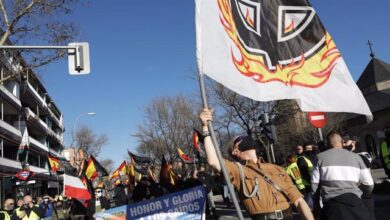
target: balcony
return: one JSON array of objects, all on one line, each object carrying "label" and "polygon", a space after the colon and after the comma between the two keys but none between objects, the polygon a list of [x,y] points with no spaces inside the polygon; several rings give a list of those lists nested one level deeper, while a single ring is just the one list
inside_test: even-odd
[{"label": "balcony", "polygon": [[[16,128],[10,125],[2,120],[0,120],[0,128],[6,135],[10,137],[16,142],[20,142],[22,137],[22,133]],[[29,139],[30,143],[30,147],[34,147],[33,148],[41,151],[48,152],[48,147],[36,140],[30,136]]]},{"label": "balcony", "polygon": [[[6,158],[0,158],[0,166],[3,166],[12,168],[16,171],[17,170],[21,170],[22,168],[21,163],[18,161],[11,160]],[[42,174],[49,175],[49,170],[34,166],[31,166],[29,167],[31,171],[37,174]]]},{"label": "balcony", "polygon": [[48,107],[46,102],[44,98],[42,98],[39,94],[28,81],[24,81],[24,84],[28,86],[26,86],[21,87],[23,88],[27,87],[27,91],[31,94],[33,98],[40,107],[46,112],[48,112]]},{"label": "balcony", "polygon": [[64,131],[64,127],[63,123],[62,118],[60,119],[54,114],[50,108],[48,110],[49,114],[53,120],[62,131]]},{"label": "balcony", "polygon": [[20,142],[21,138],[21,134],[20,130],[19,130],[13,126],[2,120],[0,120],[0,129],[1,133],[8,136],[12,139],[16,141]]},{"label": "balcony", "polygon": [[19,99],[15,96],[6,88],[2,85],[0,85],[0,91],[2,95],[3,93],[2,97],[3,97],[13,106],[17,109],[21,109],[21,103]]},{"label": "balcony", "polygon": [[26,107],[25,110],[27,121],[33,121],[34,125],[38,126],[43,132],[46,135],[48,135],[56,141],[62,145],[63,144],[63,140],[61,136],[56,134],[54,131],[49,128],[47,124],[43,121],[30,109]]},{"label": "balcony", "polygon": [[49,152],[53,155],[59,158],[60,158],[64,157],[59,153],[53,150],[54,149],[49,149]]}]

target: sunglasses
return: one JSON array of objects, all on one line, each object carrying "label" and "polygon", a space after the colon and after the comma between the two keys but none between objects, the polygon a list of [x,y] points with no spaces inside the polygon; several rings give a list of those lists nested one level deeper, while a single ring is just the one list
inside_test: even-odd
[{"label": "sunglasses", "polygon": [[97,193],[102,193],[102,191],[94,191]]}]

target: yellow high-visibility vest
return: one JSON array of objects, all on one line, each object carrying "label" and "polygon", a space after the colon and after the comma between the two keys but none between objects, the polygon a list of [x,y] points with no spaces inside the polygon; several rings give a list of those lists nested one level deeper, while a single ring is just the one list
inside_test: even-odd
[{"label": "yellow high-visibility vest", "polygon": [[[313,168],[313,164],[310,159],[309,159],[305,156],[299,156],[298,159],[300,158],[304,158],[304,159],[306,162],[308,166],[310,176],[311,176]],[[310,180],[304,180],[306,179],[302,178],[302,181],[305,186],[309,186],[311,185],[309,181]]]},{"label": "yellow high-visibility vest", "polygon": [[292,163],[286,167],[286,171],[292,178],[295,184],[299,190],[301,190],[305,188],[305,184],[304,186],[303,182],[299,168],[296,162]]},{"label": "yellow high-visibility vest", "polygon": [[390,169],[390,159],[388,146],[386,141],[383,141],[381,145],[381,154],[384,162],[384,166],[388,169]]},{"label": "yellow high-visibility vest", "polygon": [[[30,214],[29,216],[25,215],[22,219],[23,220],[40,220],[40,218],[35,212],[31,210]],[[20,215],[22,211],[20,211],[20,207],[18,207],[15,211],[17,216],[19,216],[19,213]]]},{"label": "yellow high-visibility vest", "polygon": [[4,215],[4,219],[6,220],[10,220],[11,219],[7,211],[0,211],[0,213],[3,213]]}]

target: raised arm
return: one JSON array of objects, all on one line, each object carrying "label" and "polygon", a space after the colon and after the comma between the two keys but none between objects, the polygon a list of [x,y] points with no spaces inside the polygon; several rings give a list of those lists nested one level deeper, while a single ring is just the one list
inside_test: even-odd
[{"label": "raised arm", "polygon": [[210,166],[216,171],[219,172],[221,171],[221,167],[216,154],[215,148],[212,142],[208,128],[207,123],[208,121],[212,121],[213,120],[212,115],[212,110],[205,108],[201,111],[200,115],[200,119],[202,124],[202,134],[204,138],[204,144],[207,157],[207,161]]}]

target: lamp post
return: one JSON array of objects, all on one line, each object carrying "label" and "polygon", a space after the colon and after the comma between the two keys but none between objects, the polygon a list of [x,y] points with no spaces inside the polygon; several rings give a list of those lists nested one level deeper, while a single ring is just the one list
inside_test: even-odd
[{"label": "lamp post", "polygon": [[73,138],[74,142],[76,139],[76,126],[78,121],[81,116],[93,116],[97,114],[94,112],[90,112],[88,113],[84,113],[77,116],[74,122]]}]

